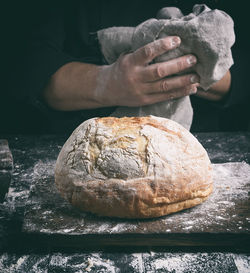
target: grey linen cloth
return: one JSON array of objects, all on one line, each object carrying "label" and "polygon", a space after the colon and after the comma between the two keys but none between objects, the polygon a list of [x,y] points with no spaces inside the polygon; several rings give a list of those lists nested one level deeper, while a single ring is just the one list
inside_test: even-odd
[{"label": "grey linen cloth", "polygon": [[[107,62],[111,64],[116,61],[120,54],[127,52],[133,52],[139,48],[153,41],[164,37],[176,35],[181,38],[181,45],[177,48],[166,53],[156,58],[154,62],[162,62],[191,53],[197,56],[198,62],[194,67],[185,73],[196,72],[200,78],[200,86],[203,90],[207,90],[210,86],[221,79],[229,69],[233,63],[231,48],[235,41],[234,26],[232,18],[224,12],[216,9],[212,10],[205,5],[194,5],[193,12],[185,16],[182,13],[178,8],[172,7],[163,8],[158,13],[155,19],[150,19],[142,23],[136,27],[114,27],[101,30],[97,33],[102,52]],[[178,98],[150,105],[138,107],[119,107],[110,115],[115,117],[130,116],[140,116],[153,115],[168,118],[179,123],[189,130],[192,124],[193,112],[189,96]]]}]

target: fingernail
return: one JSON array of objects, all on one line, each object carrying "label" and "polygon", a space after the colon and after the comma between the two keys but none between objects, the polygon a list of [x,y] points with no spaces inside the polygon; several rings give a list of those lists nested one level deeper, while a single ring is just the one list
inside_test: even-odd
[{"label": "fingernail", "polygon": [[191,55],[188,57],[187,58],[187,62],[190,66],[191,65],[195,64],[197,60],[195,56]]},{"label": "fingernail", "polygon": [[171,46],[172,48],[175,47],[180,44],[181,41],[179,37],[177,36],[176,36],[172,38],[171,41]]},{"label": "fingernail", "polygon": [[190,78],[190,83],[198,83],[199,81],[199,77],[196,75],[192,75]]},{"label": "fingernail", "polygon": [[195,94],[197,92],[197,88],[196,87],[192,87],[189,92],[189,94]]}]

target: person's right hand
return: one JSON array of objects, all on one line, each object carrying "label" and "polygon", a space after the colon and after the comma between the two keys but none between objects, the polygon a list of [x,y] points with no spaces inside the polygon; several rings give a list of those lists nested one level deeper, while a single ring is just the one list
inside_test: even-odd
[{"label": "person's right hand", "polygon": [[154,41],[146,45],[131,53],[121,55],[116,62],[110,65],[100,67],[97,79],[97,85],[94,91],[93,96],[94,100],[104,106],[142,106],[173,99],[189,95],[196,93],[199,80],[198,74],[192,73],[181,75],[175,75],[195,65],[198,59],[193,55],[187,55],[161,63],[152,63],[155,58],[179,46],[181,41],[179,37],[171,36]]}]

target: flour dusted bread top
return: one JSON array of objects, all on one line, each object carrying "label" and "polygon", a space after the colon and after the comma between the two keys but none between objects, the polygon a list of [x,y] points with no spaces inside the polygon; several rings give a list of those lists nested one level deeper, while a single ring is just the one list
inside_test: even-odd
[{"label": "flour dusted bread top", "polygon": [[188,131],[176,122],[163,118],[148,116],[147,117],[117,118],[111,117],[90,119],[82,123],[72,134],[64,145],[58,157],[55,170],[55,179],[56,185],[62,196],[75,206],[85,211],[89,211],[99,215],[132,218],[141,218],[156,217],[168,214],[197,205],[205,200],[212,190],[212,174],[211,163],[205,150],[195,137]]}]

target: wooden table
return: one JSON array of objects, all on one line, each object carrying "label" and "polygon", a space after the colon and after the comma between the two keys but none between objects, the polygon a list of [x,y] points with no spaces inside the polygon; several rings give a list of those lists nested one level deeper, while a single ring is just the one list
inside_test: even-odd
[{"label": "wooden table", "polygon": [[28,136],[1,136],[0,139],[7,139],[14,159],[14,168],[9,192],[4,203],[0,204],[0,236],[1,240],[0,273],[12,269],[16,272],[89,272],[148,272],[175,272],[212,272],[239,272],[244,269],[250,271],[250,217],[249,213],[250,159],[250,133],[200,133],[196,136],[207,150],[214,167],[218,179],[216,183],[215,192],[207,202],[195,208],[179,213],[157,219],[138,221],[128,221],[98,217],[77,211],[59,197],[54,187],[53,180],[53,169],[58,153],[67,137],[62,135]]},{"label": "wooden table", "polygon": [[0,139],[0,202],[4,202],[3,201],[8,190],[11,178],[11,175],[13,167],[13,160],[11,152],[8,145],[8,141],[5,139]]}]

